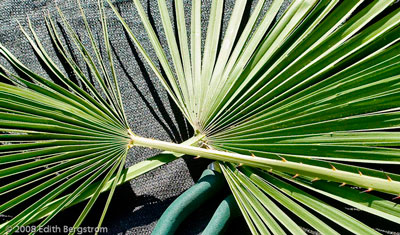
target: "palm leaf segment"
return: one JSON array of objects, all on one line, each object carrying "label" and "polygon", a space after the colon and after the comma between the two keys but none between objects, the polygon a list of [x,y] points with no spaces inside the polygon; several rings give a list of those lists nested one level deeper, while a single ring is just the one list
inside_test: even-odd
[{"label": "palm leaf segment", "polygon": [[[310,210],[352,232],[377,233],[373,229],[297,187],[300,186],[400,224],[400,211],[394,203],[355,189],[336,186],[347,184],[397,195],[400,191],[400,175],[343,163],[384,164],[399,164],[399,150],[390,147],[400,145],[398,133],[386,131],[398,127],[398,45],[400,11],[393,1],[340,1],[294,0],[279,20],[274,22],[283,1],[277,0],[266,6],[267,1],[258,0],[247,22],[242,19],[247,1],[237,1],[225,32],[224,40],[220,41],[223,1],[213,0],[204,48],[201,44],[201,1],[193,1],[189,44],[182,1],[175,1],[177,39],[164,0],[158,2],[169,51],[164,51],[139,1],[134,1],[165,76],[141,45],[115,7],[108,1],[135,44],[177,105],[211,150],[151,140],[134,135],[128,128],[122,105],[109,44],[106,22],[101,1],[99,5],[105,43],[107,63],[98,49],[84,15],[84,20],[95,56],[91,56],[60,11],[65,26],[96,80],[96,85],[92,84],[67,53],[50,18],[46,20],[52,39],[81,82],[85,90],[72,83],[48,56],[41,45],[32,27],[30,27],[32,37],[26,34],[33,48],[49,68],[63,83],[63,87],[50,82],[29,70],[2,46],[0,51],[18,70],[22,71],[29,80],[8,73],[4,74],[14,85],[1,84],[1,130],[8,133],[2,135],[2,163],[1,178],[20,177],[17,181],[1,186],[2,196],[19,189],[24,192],[0,206],[1,213],[11,210],[22,202],[40,193],[45,195],[0,227],[1,231],[30,222],[44,214],[48,216],[40,225],[46,224],[57,212],[71,204],[96,179],[102,177],[75,226],[79,226],[100,192],[110,186],[111,191],[107,206],[121,174],[127,149],[134,144],[205,157],[221,161],[220,166],[252,232],[282,234],[288,231],[296,234],[304,232],[279,206],[288,208],[315,229],[323,233],[335,234],[334,230]],[[61,198],[50,213],[44,208],[68,188],[74,191]],[[173,60],[168,61],[167,52]]]},{"label": "palm leaf segment", "polygon": [[[100,193],[106,188],[111,189],[104,211],[100,218],[99,227],[102,222],[115,187],[120,179],[122,170],[125,165],[129,141],[128,128],[115,73],[109,45],[106,22],[101,3],[99,1],[107,56],[103,57],[100,53],[84,15],[82,14],[96,57],[92,58],[60,11],[61,16],[72,39],[96,79],[96,85],[92,84],[64,48],[51,17],[46,17],[46,22],[53,41],[65,60],[74,71],[84,89],[72,82],[47,54],[40,42],[30,22],[29,22],[30,35],[21,27],[35,52],[57,79],[61,80],[61,86],[49,81],[28,69],[4,47],[0,45],[0,53],[23,75],[17,76],[4,69],[2,75],[10,84],[0,83],[0,129],[4,134],[0,135],[3,145],[0,145],[0,178],[3,182],[0,187],[1,202],[0,213],[13,215],[12,219],[0,226],[0,235],[14,232],[19,226],[31,223],[40,218],[47,217],[38,224],[43,227],[61,210],[71,205],[86,190],[91,189],[91,197],[73,227],[79,227]],[[52,204],[57,199],[57,204]],[[97,180],[97,184],[92,184]]]},{"label": "palm leaf segment", "polygon": [[[265,234],[304,233],[302,229],[279,208],[278,204],[291,210],[315,229],[322,233],[335,234],[335,230],[309,211],[313,211],[352,232],[369,234],[377,232],[366,225],[294,186],[302,186],[357,208],[385,218],[400,224],[400,210],[393,203],[367,193],[375,190],[397,195],[400,191],[399,175],[356,166],[358,164],[400,164],[400,152],[395,147],[399,145],[399,133],[388,131],[399,127],[398,99],[399,95],[399,38],[400,10],[394,1],[352,1],[294,0],[279,20],[274,22],[283,1],[277,0],[266,6],[268,1],[258,0],[246,22],[243,17],[247,1],[236,1],[223,40],[219,40],[222,31],[223,1],[212,1],[204,47],[201,43],[201,1],[192,1],[190,35],[188,40],[183,1],[175,1],[176,29],[175,35],[165,0],[158,1],[163,26],[168,44],[168,51],[164,51],[139,1],[134,2],[165,75],[163,77],[114,6],[108,1],[133,40],[184,114],[198,132],[205,135],[206,146],[214,150],[200,150],[190,147],[181,148],[163,143],[152,143],[134,135],[132,139],[135,144],[191,154],[237,164],[220,163],[221,170],[224,174],[252,232]],[[361,194],[359,190],[339,186],[354,185],[364,188],[366,193]],[[239,168],[242,164],[263,169]]]}]

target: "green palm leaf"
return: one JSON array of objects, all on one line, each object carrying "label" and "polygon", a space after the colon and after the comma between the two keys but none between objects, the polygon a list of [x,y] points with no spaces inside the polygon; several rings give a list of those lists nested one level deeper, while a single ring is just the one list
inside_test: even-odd
[{"label": "green palm leaf", "polygon": [[[399,194],[397,183],[399,175],[336,162],[372,164],[399,164],[398,150],[390,147],[397,146],[397,133],[384,131],[398,127],[397,98],[399,94],[397,86],[399,76],[397,67],[398,27],[400,20],[397,6],[392,6],[395,1],[376,1],[361,5],[362,1],[293,1],[282,17],[274,25],[273,21],[282,1],[273,1],[263,19],[257,23],[264,1],[258,1],[242,34],[236,30],[242,19],[243,1],[237,1],[219,52],[214,59],[215,48],[220,34],[218,22],[213,22],[218,16],[219,2],[213,0],[203,52],[203,58],[199,58],[199,48],[198,33],[199,23],[198,19],[199,5],[195,3],[192,7],[191,39],[192,73],[186,80],[190,79],[183,88],[194,93],[185,103],[194,110],[189,111],[194,128],[205,135],[206,145],[217,150],[202,150],[191,147],[182,147],[148,140],[132,135],[133,144],[164,149],[224,161],[234,162],[276,172],[290,173],[300,179],[304,176],[354,185],[371,190],[376,190],[393,194]],[[227,169],[223,171],[253,233],[267,233],[266,225],[271,233],[279,233],[279,225],[271,223],[271,217],[257,202],[262,196],[251,183],[254,179],[238,178]],[[324,214],[345,228],[354,231],[356,227],[368,233],[374,233],[372,229],[348,216],[343,219],[329,217],[331,211]],[[275,197],[291,209],[297,208],[307,214],[307,209],[291,204],[279,194]],[[176,8],[177,19],[182,19],[183,10]],[[318,226],[319,222],[307,217],[311,226]],[[323,232],[331,231],[328,225],[316,229]],[[187,41],[186,35],[180,32],[178,41]],[[187,46],[181,48],[182,59],[187,53]],[[176,46],[170,47],[170,53],[176,55]],[[184,32],[182,22],[177,29]],[[161,15],[168,15],[164,6]],[[278,220],[284,218],[275,211]],[[169,37],[169,46],[174,38]],[[334,198],[344,202],[344,198]],[[265,193],[271,196],[272,190]]]},{"label": "green palm leaf", "polygon": [[[26,67],[5,48],[0,45],[0,53],[30,80],[8,73],[3,75],[14,85],[0,83],[0,121],[1,141],[12,144],[0,146],[0,178],[17,177],[23,172],[29,174],[0,187],[0,193],[4,194],[23,189],[19,196],[0,205],[0,213],[11,209],[24,200],[42,193],[42,197],[0,227],[0,232],[46,217],[39,226],[44,225],[61,210],[85,199],[90,200],[74,226],[79,226],[101,192],[111,190],[99,224],[101,225],[116,186],[121,183],[129,170],[123,169],[128,149],[134,146],[157,148],[170,152],[134,166],[132,178],[176,158],[172,153],[193,155],[220,161],[219,165],[252,233],[270,234],[303,233],[302,229],[281,207],[291,210],[305,222],[321,233],[337,233],[325,220],[330,220],[342,228],[355,233],[376,234],[374,229],[318,198],[322,195],[400,224],[399,209],[394,203],[368,193],[373,190],[395,196],[400,194],[400,174],[378,170],[380,164],[396,165],[400,164],[399,136],[395,130],[400,126],[399,109],[399,58],[400,8],[396,1],[362,1],[294,0],[281,17],[277,16],[283,1],[257,1],[247,20],[244,13],[247,1],[236,1],[222,41],[223,1],[213,0],[204,45],[201,36],[201,1],[192,1],[190,29],[188,34],[182,0],[175,2],[176,35],[165,0],[158,0],[162,26],[165,32],[168,51],[164,50],[140,2],[133,1],[158,60],[154,62],[111,1],[107,1],[125,30],[178,107],[196,131],[196,136],[187,144],[175,144],[137,136],[129,128],[123,107],[108,36],[107,21],[101,0],[99,6],[107,59],[101,53],[81,8],[82,15],[94,55],[86,48],[61,11],[59,13],[70,37],[94,76],[95,84],[91,83],[64,47],[51,16],[45,17],[51,39],[79,79],[83,88],[73,83],[54,63],[43,48],[31,24],[29,33],[22,29],[37,55],[65,86],[60,86],[43,78]],[[359,190],[338,186],[339,184],[357,186],[367,190],[362,195]],[[201,139],[207,148],[196,147]],[[317,196],[309,194],[304,188],[313,191]],[[72,189],[71,193],[62,195],[66,189]]]},{"label": "green palm leaf", "polygon": [[[6,196],[15,192],[19,196],[1,203],[1,213],[11,210],[27,200],[33,203],[28,207],[16,212],[14,217],[0,226],[0,233],[12,233],[20,226],[33,222],[35,218],[41,218],[44,212],[47,217],[38,226],[44,226],[60,211],[72,204],[89,189],[93,189],[90,200],[74,226],[78,228],[100,193],[111,188],[110,195],[99,223],[100,227],[117,183],[121,181],[130,139],[125,115],[114,69],[108,39],[106,20],[104,13],[101,15],[109,65],[112,69],[108,72],[103,58],[88,26],[82,9],[87,32],[95,53],[96,63],[83,45],[60,11],[64,23],[70,35],[95,77],[98,84],[92,84],[67,53],[58,35],[55,25],[49,16],[45,19],[53,41],[64,58],[71,66],[84,86],[83,89],[72,82],[57,66],[47,54],[30,22],[29,27],[32,37],[21,27],[23,32],[38,56],[55,76],[62,82],[63,86],[51,82],[30,70],[16,58],[4,47],[0,45],[0,53],[17,69],[25,76],[17,76],[2,68],[7,73],[1,75],[15,85],[0,83],[1,108],[0,112],[1,120],[0,129],[3,133],[0,138],[7,145],[2,145],[0,176],[7,183],[1,186],[1,194]],[[102,178],[100,184],[92,184],[100,177]],[[99,0],[99,10],[104,8]],[[109,188],[108,183],[111,178],[113,182]],[[50,205],[54,205],[51,210],[46,210]],[[68,191],[72,192],[65,196]]]}]

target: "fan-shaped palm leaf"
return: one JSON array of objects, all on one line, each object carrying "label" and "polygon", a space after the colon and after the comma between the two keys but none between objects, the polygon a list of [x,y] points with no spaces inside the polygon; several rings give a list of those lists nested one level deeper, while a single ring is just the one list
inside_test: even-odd
[{"label": "fan-shaped palm leaf", "polygon": [[[80,80],[84,89],[70,81],[48,56],[30,25],[31,36],[24,31],[34,50],[50,69],[63,83],[64,87],[54,84],[29,70],[2,45],[0,51],[16,68],[23,72],[30,81],[7,72],[3,75],[15,85],[0,84],[0,131],[8,133],[0,135],[2,141],[11,144],[1,145],[1,162],[0,178],[20,177],[16,180],[0,187],[2,196],[16,190],[18,196],[0,205],[0,214],[37,195],[44,195],[0,227],[1,233],[46,216],[40,225],[44,225],[62,209],[89,197],[87,205],[74,226],[78,227],[101,192],[110,189],[110,195],[100,221],[100,226],[115,188],[128,173],[129,179],[177,157],[167,154],[156,157],[127,170],[123,170],[127,150],[134,146],[154,147],[179,154],[187,154],[217,160],[252,232],[266,234],[303,233],[302,228],[280,208],[288,208],[320,233],[336,233],[334,229],[311,211],[354,233],[378,233],[370,227],[304,191],[304,187],[315,192],[400,224],[400,210],[394,203],[367,193],[373,190],[395,195],[400,194],[400,175],[376,170],[375,164],[400,164],[400,151],[396,148],[400,142],[397,132],[392,131],[400,125],[398,107],[399,62],[398,49],[400,9],[394,1],[356,1],[294,0],[279,19],[275,22],[283,0],[273,1],[270,5],[264,0],[257,1],[249,18],[244,20],[245,1],[236,1],[223,38],[219,40],[222,32],[223,1],[213,0],[203,49],[201,42],[201,1],[192,1],[190,39],[187,34],[183,1],[175,1],[176,25],[176,36],[165,0],[158,2],[169,51],[164,50],[139,0],[133,0],[160,63],[161,70],[141,45],[113,4],[107,0],[140,52],[197,133],[189,144],[202,140],[206,148],[170,143],[136,136],[129,128],[123,109],[108,38],[106,18],[101,0],[99,5],[107,58],[103,58],[83,12],[83,18],[94,55],[85,47],[60,11],[61,18],[73,41],[96,79],[96,84],[92,84],[65,50],[51,18],[46,20],[52,39]],[[366,188],[364,193],[348,187],[336,187],[345,184]],[[64,193],[68,188],[72,193]]]},{"label": "fan-shaped palm leaf", "polygon": [[[321,179],[359,186],[369,191],[376,190],[392,194],[399,194],[398,175],[337,162],[380,164],[399,164],[399,151],[393,147],[398,145],[398,133],[386,131],[398,127],[397,116],[398,78],[397,65],[399,10],[393,1],[375,1],[363,4],[359,1],[293,1],[282,17],[274,24],[275,18],[283,1],[273,1],[262,19],[260,12],[267,3],[261,0],[257,2],[243,30],[239,32],[246,1],[237,1],[227,27],[224,39],[220,40],[223,1],[212,2],[204,49],[201,57],[200,23],[201,6],[197,0],[192,3],[190,50],[187,41],[182,1],[176,1],[177,34],[179,38],[175,38],[165,1],[159,0],[159,8],[170,52],[163,51],[139,2],[134,1],[164,71],[175,69],[176,77],[171,74],[165,78],[168,91],[177,98],[194,127],[205,136],[206,145],[215,150],[204,150],[151,141],[132,135],[133,144],[164,149],[229,162],[255,167],[272,172],[259,174],[246,167],[247,175],[240,173],[241,168],[232,169],[232,165],[220,165],[253,233],[283,233],[281,225],[296,235],[300,230],[268,197],[293,211],[318,231],[325,233],[335,233],[330,227],[306,210],[311,209],[353,232],[377,233],[369,227],[298,189],[304,199],[286,197],[284,189],[273,184],[283,177],[300,184],[304,179],[315,181]],[[398,210],[394,203],[387,201],[385,207],[365,206],[350,192],[347,197],[337,196],[332,192],[325,195],[399,223]],[[115,8],[113,8],[131,37],[140,49],[139,43]],[[377,197],[364,194],[366,201],[385,201]],[[173,68],[166,61],[166,52],[171,55]],[[317,190],[314,183],[307,187]],[[179,92],[174,92],[174,86],[179,86]],[[317,210],[322,205],[326,210]],[[348,188],[337,188],[338,192]],[[292,199],[300,201],[301,205]]]}]

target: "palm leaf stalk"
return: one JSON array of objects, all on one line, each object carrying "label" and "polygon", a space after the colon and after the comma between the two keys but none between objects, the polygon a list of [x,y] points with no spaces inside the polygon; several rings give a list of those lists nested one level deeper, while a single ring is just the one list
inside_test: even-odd
[{"label": "palm leaf stalk", "polygon": [[[185,7],[181,0],[175,1],[176,33],[165,0],[159,0],[158,4],[169,51],[164,50],[139,0],[133,1],[161,67],[156,65],[111,1],[106,0],[132,40],[170,96],[196,131],[196,136],[181,145],[137,136],[129,127],[124,110],[111,51],[103,2],[98,1],[106,53],[101,53],[78,0],[93,56],[82,42],[60,9],[59,14],[69,36],[95,78],[95,85],[90,81],[66,50],[51,15],[45,19],[53,43],[77,76],[82,87],[71,81],[48,55],[28,20],[29,33],[21,27],[36,54],[63,84],[58,85],[31,71],[4,47],[0,45],[0,52],[24,77],[16,76],[2,67],[3,75],[11,84],[0,83],[0,127],[2,144],[0,148],[0,178],[10,182],[0,186],[0,196],[17,193],[17,198],[6,200],[0,207],[0,213],[8,212],[26,200],[33,200],[32,205],[17,212],[14,217],[0,226],[0,233],[12,233],[16,227],[42,219],[39,226],[44,226],[62,209],[86,200],[86,206],[74,226],[78,228],[101,192],[111,191],[98,224],[100,228],[116,186],[185,154],[216,160],[253,234],[263,234],[304,234],[302,228],[280,208],[292,210],[302,220],[321,233],[334,234],[338,232],[325,222],[325,218],[354,233],[377,234],[374,229],[303,190],[304,188],[396,223],[400,223],[400,210],[395,203],[369,193],[373,190],[396,196],[400,194],[400,174],[375,170],[382,164],[397,166],[400,162],[399,136],[394,130],[399,127],[399,42],[400,9],[395,1],[371,1],[293,0],[282,16],[276,19],[284,0],[276,0],[269,4],[264,0],[257,0],[248,19],[243,16],[247,1],[236,1],[222,41],[223,1],[212,0],[204,47],[201,43],[201,2],[193,0],[192,4],[189,40],[186,26]],[[168,151],[128,169],[123,169],[128,150],[136,145]],[[346,185],[362,187],[364,192]]]},{"label": "palm leaf stalk", "polygon": [[[392,148],[398,145],[398,133],[386,131],[398,127],[397,118],[398,77],[398,37],[399,13],[398,6],[392,1],[366,3],[362,5],[363,1],[293,1],[282,17],[274,24],[274,20],[283,1],[272,1],[263,17],[261,11],[267,3],[261,0],[257,2],[241,34],[239,28],[245,6],[244,0],[236,2],[222,42],[218,40],[222,30],[219,21],[221,14],[221,2],[212,1],[203,57],[199,57],[199,16],[200,7],[198,2],[192,1],[191,38],[187,39],[183,8],[180,0],[175,4],[177,40],[172,32],[165,1],[159,0],[158,4],[173,66],[177,76],[168,83],[178,82],[183,94],[192,94],[188,99],[183,95],[184,104],[192,109],[189,113],[195,129],[206,136],[204,140],[209,149],[175,145],[144,138],[131,134],[132,144],[178,152],[261,169],[274,179],[285,177],[296,182],[303,179],[316,185],[319,180],[334,182],[362,187],[369,202],[379,200],[366,193],[375,190],[398,195],[400,190],[387,191],[392,183],[398,181],[398,175],[359,166],[356,164],[399,164],[398,149]],[[277,212],[276,207],[261,196],[262,185],[254,186],[253,177],[246,181],[235,174],[229,174],[229,167],[222,164],[221,168],[253,232],[268,232],[280,234],[282,225],[294,234],[299,231],[291,219]],[[298,205],[297,198],[287,198],[278,193],[274,200],[290,209],[297,207],[303,220],[322,233],[334,233],[327,224],[316,218],[304,208],[316,210],[315,204]],[[348,230],[376,233],[372,228],[330,207],[320,214]],[[399,223],[398,210],[393,202],[387,201],[384,207],[372,206],[365,210]],[[355,197],[335,197],[331,194],[323,194],[358,208],[363,208]],[[131,32],[116,8],[108,1],[127,31]],[[152,42],[158,56],[169,52],[158,50],[158,42]],[[193,73],[185,73],[186,81],[181,83],[180,78],[185,70]],[[134,35],[129,34],[137,46],[141,47]],[[138,10],[142,19],[146,19],[145,12]],[[151,36],[150,26],[146,24],[147,33]],[[163,65],[162,69],[169,70],[173,68]],[[140,1],[134,1],[136,6],[140,8]],[[380,180],[376,185],[372,185],[375,180]],[[234,172],[241,172],[240,166]],[[271,191],[263,192],[270,196]]]}]

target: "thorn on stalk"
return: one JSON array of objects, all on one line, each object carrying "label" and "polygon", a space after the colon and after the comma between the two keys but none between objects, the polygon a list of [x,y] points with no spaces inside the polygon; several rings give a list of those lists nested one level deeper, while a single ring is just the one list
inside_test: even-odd
[{"label": "thorn on stalk", "polygon": [[347,184],[344,182],[340,185],[339,186],[339,187],[343,187]]},{"label": "thorn on stalk", "polygon": [[362,176],[364,175],[362,173],[359,169],[358,171],[359,175]]},{"label": "thorn on stalk", "polygon": [[380,169],[382,172],[383,173],[386,175],[388,181],[391,182],[392,182],[392,180],[390,176],[386,173],[385,173],[383,169]]},{"label": "thorn on stalk", "polygon": [[296,174],[292,177],[293,179],[298,177],[299,175],[300,174]]},{"label": "thorn on stalk", "polygon": [[251,155],[252,157],[256,157],[252,152]]},{"label": "thorn on stalk", "polygon": [[320,180],[320,178],[316,177],[310,181],[313,182]]},{"label": "thorn on stalk", "polygon": [[201,158],[200,155],[197,155],[197,156],[192,159],[196,159],[194,160]]},{"label": "thorn on stalk", "polygon": [[392,182],[392,180],[390,176],[389,175],[385,175],[387,176],[387,180],[390,182]]},{"label": "thorn on stalk", "polygon": [[243,166],[243,163],[241,163],[237,165],[237,168],[241,168],[239,167]]},{"label": "thorn on stalk", "polygon": [[361,192],[359,193],[367,193],[373,191],[373,189],[372,188],[368,188],[368,189]]},{"label": "thorn on stalk", "polygon": [[280,157],[283,162],[287,162],[287,160],[283,157],[279,155],[277,156]]},{"label": "thorn on stalk", "polygon": [[337,170],[331,163],[330,165],[333,171],[336,171]]},{"label": "thorn on stalk", "polygon": [[392,200],[395,200],[400,199],[400,193],[398,196],[393,198]]}]

